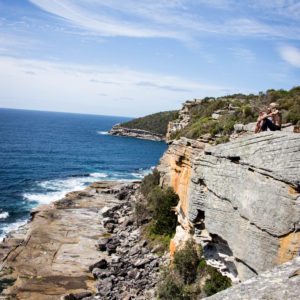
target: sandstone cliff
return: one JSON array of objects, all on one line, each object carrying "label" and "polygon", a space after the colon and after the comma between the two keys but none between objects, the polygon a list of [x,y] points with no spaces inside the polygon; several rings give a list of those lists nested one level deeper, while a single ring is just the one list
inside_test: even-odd
[{"label": "sandstone cliff", "polygon": [[191,119],[191,108],[201,103],[201,99],[194,99],[193,101],[189,100],[183,103],[182,107],[179,111],[178,119],[177,119],[173,121],[169,122],[167,131],[166,136],[167,141],[172,139],[172,135],[181,130],[185,128],[189,123]]},{"label": "sandstone cliff", "polygon": [[218,267],[233,278],[244,280],[273,267],[288,261],[299,255],[300,245],[300,170],[299,166],[300,156],[300,135],[294,133],[280,132],[267,132],[238,139],[229,143],[214,146],[183,138],[172,143],[162,159],[158,168],[162,175],[161,184],[173,187],[180,197],[180,202],[176,208],[180,225],[171,244],[171,253],[184,240],[192,236],[203,245],[205,254],[210,263]]}]

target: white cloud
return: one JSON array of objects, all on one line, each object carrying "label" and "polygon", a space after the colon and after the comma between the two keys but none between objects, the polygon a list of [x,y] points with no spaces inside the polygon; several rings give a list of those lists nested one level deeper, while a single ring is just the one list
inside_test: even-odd
[{"label": "white cloud", "polygon": [[295,67],[296,67],[300,68],[300,51],[298,48],[291,46],[283,46],[279,48],[279,52],[282,59],[291,65]]},{"label": "white cloud", "polygon": [[[132,0],[123,1],[115,0],[80,0],[76,1],[66,0],[29,0],[40,8],[63,19],[73,26],[100,36],[118,36],[155,38],[170,38],[188,42],[197,39],[206,33],[219,35],[276,37],[300,39],[300,27],[290,23],[287,17],[285,24],[275,21],[276,17],[283,16],[283,13],[298,16],[300,11],[300,4],[295,1],[276,1],[271,4],[264,4],[271,1],[249,1],[237,2],[230,0],[215,0],[211,1],[199,0],[176,0],[170,1],[164,0],[158,1],[142,0],[138,1]],[[218,14],[218,18],[213,18],[216,12],[208,14],[202,13],[203,5],[212,9],[225,9],[223,14]],[[272,21],[259,17],[267,14],[272,14]]]},{"label": "white cloud", "polygon": [[181,102],[187,99],[210,95],[215,96],[224,94],[224,89],[231,90],[230,87],[217,84],[204,83],[170,75],[143,72],[115,66],[102,66],[55,63],[46,61],[22,59],[0,56],[0,88],[1,92],[0,107],[29,108],[57,111],[66,111],[114,115],[137,116],[164,110],[179,108]]},{"label": "white cloud", "polygon": [[[91,31],[102,36],[118,36],[141,37],[150,37],[180,38],[180,33],[173,29],[171,30],[161,28],[152,23],[126,20],[125,15],[133,17],[141,15],[145,16],[145,12],[148,13],[151,6],[147,5],[144,6],[138,3],[134,5],[133,1],[126,1],[126,5],[113,1],[77,1],[77,4],[69,0],[54,0],[50,1],[46,0],[29,0],[34,4],[46,11],[62,18],[74,25],[86,30]],[[120,11],[122,12],[122,17],[114,16],[113,11],[117,16]],[[171,7],[170,5],[166,5],[163,7]],[[158,6],[153,5],[154,9]]]}]

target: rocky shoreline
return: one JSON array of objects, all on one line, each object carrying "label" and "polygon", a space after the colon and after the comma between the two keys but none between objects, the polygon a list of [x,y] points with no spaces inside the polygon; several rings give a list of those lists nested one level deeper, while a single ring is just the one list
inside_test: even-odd
[{"label": "rocky shoreline", "polygon": [[159,279],[159,267],[167,259],[156,255],[154,251],[147,247],[147,242],[141,238],[141,233],[134,217],[134,204],[136,200],[136,191],[139,187],[139,183],[99,182],[93,184],[83,191],[69,193],[64,198],[49,205],[41,206],[32,213],[32,220],[26,226],[12,233],[0,244],[1,270],[1,299],[44,299],[48,300],[57,299],[83,299],[87,300],[104,299],[155,299],[155,287]]},{"label": "rocky shoreline", "polygon": [[118,124],[114,126],[113,127],[108,133],[109,134],[115,136],[133,137],[136,138],[149,140],[156,141],[165,141],[165,136],[148,131],[139,129],[135,129],[127,128],[123,127]]}]

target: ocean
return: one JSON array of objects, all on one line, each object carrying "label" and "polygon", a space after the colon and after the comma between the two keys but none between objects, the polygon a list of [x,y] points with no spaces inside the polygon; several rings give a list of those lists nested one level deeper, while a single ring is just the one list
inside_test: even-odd
[{"label": "ocean", "polygon": [[31,210],[40,204],[46,204],[62,198],[66,193],[76,190],[81,190],[93,182],[104,180],[134,180],[141,179],[146,174],[158,163],[159,159],[167,147],[166,143],[123,137],[110,136],[106,133],[114,124],[129,120],[129,118],[121,117],[76,114],[7,109],[0,109],[0,239],[4,237],[6,233],[19,227],[28,221]]}]

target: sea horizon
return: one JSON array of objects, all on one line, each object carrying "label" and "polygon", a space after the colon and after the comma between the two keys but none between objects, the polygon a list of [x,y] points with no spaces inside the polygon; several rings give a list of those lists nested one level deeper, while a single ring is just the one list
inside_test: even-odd
[{"label": "sea horizon", "polygon": [[93,116],[106,117],[110,117],[125,118],[129,120],[132,119],[137,118],[136,116],[132,116],[116,115],[103,114],[93,113],[75,112],[64,111],[46,110],[36,109],[20,108],[2,107],[0,107],[0,110],[12,110],[38,112],[45,112],[54,113],[69,114],[82,115]]},{"label": "sea horizon", "polygon": [[151,168],[157,164],[159,159],[166,148],[165,143],[142,140],[132,138],[111,136],[106,133],[114,124],[130,120],[126,117],[96,115],[16,109],[6,109],[0,108],[0,133],[2,138],[0,144],[0,238],[4,238],[7,233],[28,222],[31,210],[41,204],[47,204],[62,198],[68,193],[73,191],[82,190],[95,181],[129,181],[138,180],[150,172]]}]

